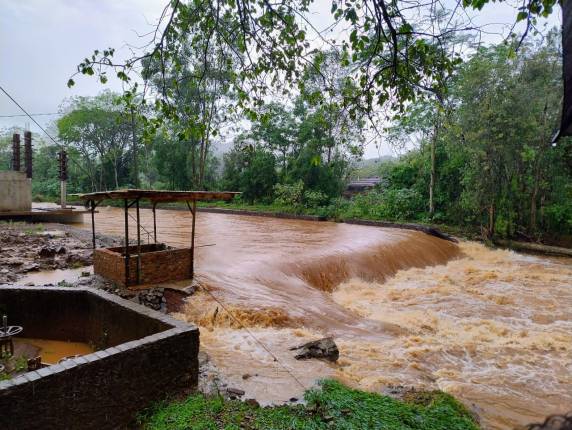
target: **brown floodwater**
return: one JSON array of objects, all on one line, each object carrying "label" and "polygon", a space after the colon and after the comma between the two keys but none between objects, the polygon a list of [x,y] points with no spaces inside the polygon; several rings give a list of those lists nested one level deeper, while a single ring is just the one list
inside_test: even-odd
[{"label": "brown floodwater", "polygon": [[56,364],[63,358],[78,355],[85,355],[95,352],[87,343],[77,342],[71,342],[46,339],[14,338],[15,345],[15,349],[22,348],[26,350],[31,348],[35,350],[35,354],[40,355],[42,363],[52,364]]},{"label": "brown floodwater", "polygon": [[[419,232],[334,223],[206,213],[199,213],[197,220],[197,279],[210,293],[200,292],[191,298],[182,317],[201,326],[201,344],[234,386],[244,389],[247,397],[254,397],[267,403],[287,401],[291,397],[300,398],[304,387],[311,387],[318,378],[335,377],[350,385],[372,391],[382,391],[391,384],[444,390],[455,395],[480,416],[484,428],[505,429],[541,419],[548,414],[572,411],[572,260],[529,256],[493,249],[469,241],[457,245]],[[191,214],[182,211],[157,210],[158,240],[173,246],[189,246]],[[289,348],[327,334],[335,337],[341,354],[337,364],[294,360]],[[123,236],[123,214],[122,209],[102,207],[96,217],[97,232]],[[152,233],[152,211],[142,210],[142,224]],[[236,317],[227,314],[220,303]],[[136,230],[130,219],[131,233]]]}]

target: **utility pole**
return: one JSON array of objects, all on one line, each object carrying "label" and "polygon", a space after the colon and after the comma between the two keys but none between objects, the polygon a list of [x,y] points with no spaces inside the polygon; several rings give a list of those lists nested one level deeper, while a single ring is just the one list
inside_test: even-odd
[{"label": "utility pole", "polygon": [[63,150],[58,153],[59,163],[59,168],[60,190],[61,195],[60,198],[60,202],[61,208],[66,208],[67,184],[67,154],[65,150]]},{"label": "utility pole", "polygon": [[31,131],[26,131],[24,134],[24,153],[26,172],[27,179],[31,179],[33,174],[33,164],[32,141],[32,135]]},{"label": "utility pole", "polygon": [[20,171],[20,134],[16,133],[13,134],[12,145],[12,170],[15,171]]}]

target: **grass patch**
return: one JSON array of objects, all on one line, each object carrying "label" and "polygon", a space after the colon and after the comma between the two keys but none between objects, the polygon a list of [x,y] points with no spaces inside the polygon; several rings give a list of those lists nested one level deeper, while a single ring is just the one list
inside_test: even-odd
[{"label": "grass patch", "polygon": [[351,389],[334,380],[321,381],[320,387],[307,391],[305,395],[307,405],[290,405],[261,408],[238,401],[226,401],[219,397],[207,398],[200,394],[193,395],[182,401],[161,404],[141,415],[140,424],[144,430],[181,430],[185,429],[200,430],[223,429],[227,430],[242,429],[302,429],[306,430],[337,429],[422,430],[478,430],[478,426],[470,413],[450,395],[438,391],[432,392],[424,392],[401,401],[390,397]]}]

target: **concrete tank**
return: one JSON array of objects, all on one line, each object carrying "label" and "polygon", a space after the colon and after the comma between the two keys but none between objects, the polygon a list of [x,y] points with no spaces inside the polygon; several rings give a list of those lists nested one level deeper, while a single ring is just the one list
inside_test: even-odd
[{"label": "concrete tank", "polygon": [[31,179],[27,178],[26,173],[17,171],[2,171],[0,174],[0,212],[21,211],[31,211],[32,202]]}]

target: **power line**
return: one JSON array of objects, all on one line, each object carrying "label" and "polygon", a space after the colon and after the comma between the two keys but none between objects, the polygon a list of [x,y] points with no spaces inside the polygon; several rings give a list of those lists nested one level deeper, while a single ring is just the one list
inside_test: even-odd
[{"label": "power line", "polygon": [[294,379],[297,384],[301,386],[303,390],[307,390],[307,388],[294,374],[286,365],[281,362],[278,358],[264,343],[254,336],[254,334],[234,315],[230,311],[222,302],[217,299],[207,287],[203,285],[201,289],[207,293],[214,300],[220,305],[222,309],[228,313],[230,317],[244,329],[252,339],[264,349],[274,360],[276,362]]},{"label": "power line", "polygon": [[[30,118],[43,133],[50,138],[50,140],[54,142],[61,150],[65,151],[65,146],[55,140],[33,117],[33,116],[28,113],[0,84],[0,89],[26,116]],[[84,173],[89,175],[87,171],[75,160],[71,157],[71,161]]]},{"label": "power line", "polygon": [[28,117],[44,132],[46,136],[47,136],[57,145],[62,149],[65,149],[65,147],[56,141],[38,122],[19,104],[0,84],[0,90]]},{"label": "power line", "polygon": [[0,115],[0,118],[11,118],[18,117],[37,116],[45,116],[62,115],[62,113],[57,112],[55,113],[34,113],[29,115],[27,114],[18,114],[4,115]]}]

